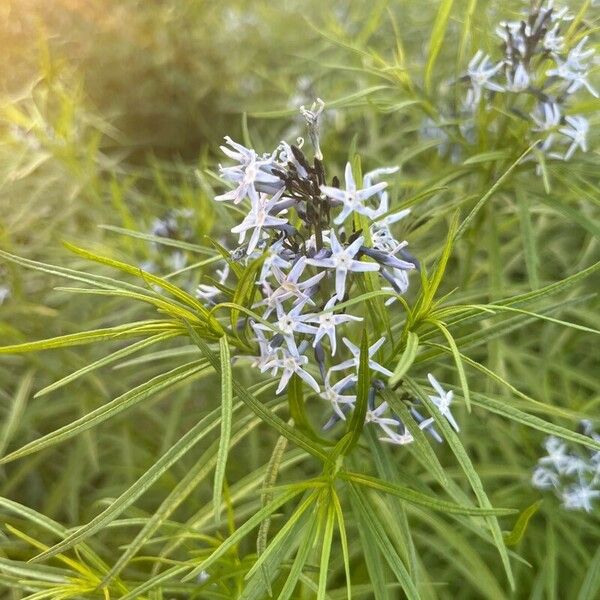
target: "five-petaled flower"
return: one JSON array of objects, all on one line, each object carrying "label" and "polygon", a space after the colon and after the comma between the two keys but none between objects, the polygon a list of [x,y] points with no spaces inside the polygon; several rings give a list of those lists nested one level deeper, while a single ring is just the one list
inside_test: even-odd
[{"label": "five-petaled flower", "polygon": [[313,266],[335,269],[336,273],[335,278],[335,284],[336,296],[338,300],[343,300],[346,292],[346,280],[349,272],[355,272],[378,271],[380,266],[376,263],[358,261],[355,257],[363,243],[364,239],[362,236],[359,237],[346,247],[342,246],[333,232],[330,233],[330,241],[331,253],[323,258],[313,258],[306,261]]},{"label": "five-petaled flower", "polygon": [[[342,370],[353,367],[358,369],[360,358],[360,349],[344,336],[343,341],[352,354],[352,358],[333,366],[330,370],[333,371]],[[382,337],[369,347],[368,352],[369,359],[368,363],[371,370],[379,372],[387,376],[391,376],[392,372],[378,363],[372,358],[385,342],[385,337]]]},{"label": "five-petaled flower", "polygon": [[336,326],[352,321],[362,321],[361,317],[345,314],[334,314],[333,309],[336,302],[336,297],[332,297],[325,305],[323,311],[319,314],[309,315],[306,321],[318,325],[312,346],[316,346],[325,335],[330,339],[331,351],[332,357],[336,352]]},{"label": "five-petaled flower", "polygon": [[432,374],[428,373],[428,378],[431,385],[434,389],[436,393],[435,395],[428,395],[430,399],[450,424],[455,431],[458,432],[459,428],[457,423],[454,417],[450,411],[450,405],[453,399],[453,391],[446,392]]},{"label": "five-petaled flower", "polygon": [[342,210],[334,220],[335,225],[341,225],[349,215],[354,212],[365,215],[371,215],[374,210],[363,203],[371,197],[387,187],[387,182],[382,182],[378,183],[361,190],[358,190],[353,176],[351,164],[347,162],[345,170],[346,191],[330,186],[321,185],[321,191],[327,196],[343,205]]},{"label": "five-petaled flower", "polygon": [[261,233],[264,228],[275,227],[287,224],[287,220],[273,215],[269,214],[283,193],[283,189],[271,197],[263,193],[252,198],[252,203],[250,212],[244,219],[242,223],[232,228],[231,232],[240,234],[239,243],[243,243],[247,231],[253,230],[247,249],[247,254],[251,254],[256,247],[260,239]]}]

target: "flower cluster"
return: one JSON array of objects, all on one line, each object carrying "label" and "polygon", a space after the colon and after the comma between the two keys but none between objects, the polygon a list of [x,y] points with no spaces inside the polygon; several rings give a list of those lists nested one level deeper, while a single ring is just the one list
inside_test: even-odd
[{"label": "flower cluster", "polygon": [[503,56],[497,63],[480,50],[472,58],[462,79],[468,86],[464,107],[470,113],[477,111],[484,101],[487,106],[493,96],[500,94],[506,97],[510,111],[528,122],[532,139],[540,139],[539,149],[546,157],[568,161],[578,149],[587,151],[587,134],[590,124],[582,115],[568,114],[570,97],[581,89],[585,89],[596,98],[598,94],[589,81],[590,62],[595,51],[587,47],[588,36],[579,39],[575,46],[569,47],[563,33],[566,24],[574,18],[564,9],[556,9],[552,0],[531,3],[527,13],[522,20],[502,22],[495,31],[502,41]]},{"label": "flower cluster", "polygon": [[[553,436],[545,439],[544,446],[547,454],[540,458],[532,476],[532,485],[538,489],[547,490],[554,490],[555,494],[561,499],[564,507],[571,510],[584,510],[589,513],[593,508],[593,502],[600,497],[600,451],[591,451],[586,455],[577,452],[566,443]],[[581,424],[581,428],[584,434],[600,442],[600,434],[595,432],[590,421],[584,420]]]},{"label": "flower cluster", "polygon": [[[355,405],[360,349],[342,331],[363,320],[363,316],[349,312],[361,308],[361,303],[347,303],[365,288],[366,278],[380,277],[391,303],[408,289],[410,272],[418,268],[418,261],[406,251],[407,242],[395,238],[390,227],[410,212],[390,210],[386,182],[380,179],[397,171],[396,167],[380,169],[366,173],[360,185],[349,162],[345,167],[343,187],[337,177],[327,180],[319,144],[319,120],[324,104],[319,99],[310,109],[302,107],[315,157],[311,163],[302,149],[303,140],[292,146],[283,140],[273,152],[261,155],[227,137],[221,151],[236,164],[220,167],[220,176],[231,184],[231,189],[215,198],[216,202],[226,202],[243,211],[243,219],[230,230],[238,236],[238,247],[231,252],[231,260],[255,266],[258,295],[251,307],[256,317],[247,321],[259,349],[251,365],[280,378],[277,393],[283,392],[294,375],[300,378],[312,391],[330,404],[333,414],[325,428],[345,419]],[[366,421],[380,427],[382,441],[400,445],[412,442],[412,435],[386,402],[378,402],[378,393],[386,383],[373,378]],[[391,376],[381,353],[386,338],[381,337],[370,346],[368,353],[370,370],[384,378]],[[458,427],[450,412],[452,392],[446,393],[434,378],[429,378],[436,393],[430,398],[457,431]],[[226,288],[227,270],[220,270],[218,285],[202,287],[197,294],[211,304]],[[430,420],[426,419],[412,406],[412,414],[418,426],[441,441]]]}]

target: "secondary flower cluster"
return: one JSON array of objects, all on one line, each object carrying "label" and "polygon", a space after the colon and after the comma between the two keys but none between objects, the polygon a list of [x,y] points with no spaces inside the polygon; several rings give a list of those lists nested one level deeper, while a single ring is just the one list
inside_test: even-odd
[{"label": "secondary flower cluster", "polygon": [[495,33],[501,38],[504,56],[496,63],[480,50],[474,55],[462,79],[468,86],[464,105],[467,112],[476,112],[484,100],[484,106],[488,106],[494,95],[503,94],[510,103],[509,110],[529,122],[532,139],[541,139],[539,150],[550,158],[570,160],[577,149],[587,151],[588,120],[581,115],[568,114],[570,97],[581,89],[585,89],[596,98],[597,93],[589,81],[590,62],[595,52],[593,48],[586,48],[588,36],[581,38],[574,47],[569,47],[563,33],[566,24],[574,18],[564,9],[555,9],[553,0],[532,2],[528,11],[522,20],[501,22]]},{"label": "secondary flower cluster", "polygon": [[[252,363],[259,370],[280,378],[277,394],[283,392],[294,375],[332,406],[333,414],[326,428],[345,418],[354,407],[360,349],[340,331],[364,318],[349,311],[361,308],[361,303],[346,303],[374,285],[374,277],[380,277],[391,303],[408,289],[410,272],[417,268],[417,260],[406,251],[407,242],[395,239],[390,227],[408,214],[409,210],[390,212],[387,184],[379,179],[398,171],[396,167],[380,169],[366,173],[360,186],[350,163],[346,164],[343,188],[336,176],[327,182],[319,142],[319,118],[324,104],[319,100],[309,110],[302,107],[315,155],[311,164],[302,149],[303,140],[292,146],[283,140],[273,152],[261,155],[226,136],[222,151],[235,164],[220,167],[221,176],[233,185],[230,190],[216,197],[215,201],[230,203],[244,217],[231,231],[239,236],[239,246],[231,252],[231,259],[256,266],[258,298],[251,307],[257,317],[248,321],[259,350]],[[384,441],[402,445],[412,441],[412,435],[385,402],[378,402],[378,391],[386,385],[380,379],[373,379],[367,421],[379,427]],[[452,392],[446,393],[434,378],[429,376],[436,393],[430,397],[457,431],[458,427],[450,412]],[[384,379],[393,374],[380,362],[385,338],[381,337],[371,345],[368,352],[370,369]],[[198,296],[214,304],[219,293],[226,293],[227,270],[219,273],[218,285],[199,287]],[[424,419],[413,406],[413,416],[420,427],[439,439],[430,419]]]},{"label": "secondary flower cluster", "polygon": [[[579,453],[554,436],[546,437],[544,444],[547,454],[540,458],[532,476],[532,485],[538,489],[553,490],[562,501],[564,507],[571,510],[584,510],[589,513],[593,508],[593,502],[600,497],[600,451],[589,451],[587,455]],[[591,422],[586,420],[581,423],[582,432],[597,441],[600,441],[600,434],[594,431]]]}]

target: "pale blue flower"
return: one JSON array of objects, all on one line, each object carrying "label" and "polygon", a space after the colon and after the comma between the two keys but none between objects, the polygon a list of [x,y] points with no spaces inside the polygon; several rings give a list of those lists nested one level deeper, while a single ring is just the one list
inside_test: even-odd
[{"label": "pale blue flower", "polygon": [[247,231],[253,229],[250,241],[248,245],[246,253],[251,254],[256,247],[260,239],[261,233],[264,228],[274,227],[287,224],[287,220],[282,218],[271,215],[270,212],[281,196],[284,190],[283,189],[272,197],[270,197],[266,194],[262,194],[253,198],[250,212],[244,219],[242,223],[232,228],[231,232],[240,234],[239,243],[243,243]]},{"label": "pale blue flower", "polygon": [[459,433],[459,428],[455,419],[450,410],[450,406],[453,399],[453,391],[446,392],[432,374],[430,372],[427,376],[431,385],[435,391],[437,395],[429,395],[430,400],[435,404],[439,411],[447,420],[455,431]]},{"label": "pale blue flower", "polygon": [[313,342],[313,347],[317,345],[323,337],[327,336],[330,340],[332,357],[336,352],[336,327],[341,324],[351,321],[362,321],[363,318],[347,314],[336,314],[329,309],[333,308],[336,302],[336,297],[332,297],[326,304],[324,308],[324,312],[317,314],[307,316],[307,322],[318,325]]},{"label": "pale blue flower", "polygon": [[278,266],[273,266],[272,273],[280,286],[272,293],[273,299],[283,301],[292,298],[315,304],[306,292],[312,288],[326,275],[324,271],[300,283],[299,279],[302,275],[308,262],[303,255],[293,266],[287,275]]},{"label": "pale blue flower", "polygon": [[308,259],[307,263],[314,266],[335,269],[336,273],[335,278],[335,282],[336,296],[338,300],[343,300],[346,290],[346,280],[348,272],[356,272],[379,271],[379,264],[372,262],[364,262],[354,259],[365,239],[361,236],[355,240],[347,247],[343,247],[338,241],[333,231],[331,231],[330,238],[331,254],[325,257]]},{"label": "pale blue flower", "polygon": [[352,374],[348,375],[333,385],[330,382],[330,371],[324,381],[324,388],[320,395],[324,399],[330,402],[333,410],[340,419],[344,420],[346,419],[344,411],[354,406],[356,399],[356,395],[349,395],[342,393],[356,384],[356,376]]},{"label": "pale blue flower", "polygon": [[348,162],[345,169],[345,178],[346,190],[342,190],[331,186],[321,186],[321,191],[330,198],[342,204],[342,210],[338,216],[334,219],[334,223],[338,225],[342,224],[347,217],[354,212],[365,215],[371,215],[372,208],[365,206],[364,202],[369,198],[387,187],[387,183],[383,182],[370,186],[361,190],[357,190],[355,181],[352,172],[351,164]]},{"label": "pale blue flower", "polygon": [[[360,358],[360,349],[346,338],[344,336],[343,342],[353,355],[352,358],[333,366],[330,370],[333,371],[344,370],[350,368],[358,369]],[[378,363],[372,358],[385,342],[385,337],[381,337],[378,341],[373,344],[368,350],[369,364],[370,369],[381,373],[387,376],[391,376],[392,372]]]},{"label": "pale blue flower", "polygon": [[307,372],[304,368],[308,363],[308,359],[305,355],[291,353],[285,349],[281,349],[280,354],[266,364],[267,368],[275,367],[283,370],[279,385],[275,394],[281,393],[287,386],[293,374],[297,375],[311,387],[316,393],[320,393],[319,385],[311,374]]},{"label": "pale blue flower", "polygon": [[570,160],[570,159],[578,148],[585,152],[587,151],[587,135],[589,128],[589,122],[583,116],[569,116],[565,117],[568,126],[559,129],[559,132],[573,140],[570,145],[564,156],[564,160]]}]

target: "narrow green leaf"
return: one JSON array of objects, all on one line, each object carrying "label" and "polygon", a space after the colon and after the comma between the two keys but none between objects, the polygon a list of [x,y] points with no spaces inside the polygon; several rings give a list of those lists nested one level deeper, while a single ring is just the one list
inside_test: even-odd
[{"label": "narrow green leaf", "polygon": [[461,506],[452,502],[438,499],[434,497],[411,489],[400,485],[389,483],[380,479],[363,474],[348,472],[340,472],[340,478],[351,482],[355,484],[363,486],[396,496],[408,502],[434,510],[447,513],[476,516],[499,515],[506,515],[513,514],[518,511],[512,509],[495,509],[490,506],[481,508],[477,507]]},{"label": "narrow green leaf", "polygon": [[521,228],[521,234],[524,252],[525,262],[530,286],[532,290],[538,289],[540,284],[538,275],[539,259],[536,247],[536,235],[534,231],[531,219],[530,204],[526,195],[518,189],[516,198]]},{"label": "narrow green leaf", "polygon": [[551,423],[533,415],[524,412],[506,403],[506,401],[500,401],[478,393],[473,395],[473,404],[494,413],[548,434],[557,436],[569,441],[582,445],[596,451],[600,450],[600,442],[590,437]]},{"label": "narrow green leaf", "polygon": [[344,449],[344,454],[348,454],[352,448],[359,440],[364,426],[364,423],[368,408],[368,401],[369,391],[371,383],[370,379],[369,356],[369,343],[367,330],[364,328],[362,333],[358,371],[357,391],[356,400],[353,412],[348,424],[348,431],[351,435]]},{"label": "narrow green leaf", "polygon": [[577,600],[592,600],[597,599],[600,595],[600,548],[599,546],[588,568],[585,578],[577,596]]},{"label": "narrow green leaf", "polygon": [[212,255],[213,253],[212,249],[202,246],[166,237],[149,234],[133,230],[111,225],[107,225],[101,224],[98,228],[116,233],[143,240],[149,242],[201,254]]},{"label": "narrow green leaf", "polygon": [[30,580],[48,583],[55,583],[62,584],[63,586],[67,585],[73,574],[71,571],[54,567],[39,565],[33,565],[0,557],[0,573],[10,574],[17,577],[21,580]]},{"label": "narrow green leaf", "polygon": [[[125,551],[114,564],[101,583],[101,587],[106,587],[118,576],[123,569],[142,547],[186,498],[198,489],[198,485],[208,476],[216,464],[218,452],[218,442],[215,442],[205,451],[192,467],[170,492],[150,518],[144,521],[143,527],[137,535],[127,546]],[[235,425],[236,431],[232,434],[230,445],[232,447],[244,439],[262,422],[251,414],[236,419]],[[206,425],[210,432],[219,424],[220,408],[211,412],[209,416],[215,423]],[[272,388],[272,384],[260,384],[256,391],[257,395]],[[206,510],[213,521],[216,510],[215,505],[207,505]],[[243,404],[239,402],[234,405],[234,411],[238,410]],[[202,524],[198,523],[188,527],[199,529]],[[277,400],[278,407],[283,405],[283,400]],[[233,492],[232,501],[236,501],[237,497]],[[176,538],[181,543],[183,538]],[[172,459],[176,459],[176,455],[172,455]],[[165,462],[164,468],[168,468]]]},{"label": "narrow green leaf", "polygon": [[[253,302],[251,301],[257,288],[256,284],[257,274],[263,263],[267,255],[263,254],[247,266],[239,280],[232,299],[232,304],[244,306],[252,306]],[[230,316],[232,332],[237,330],[237,324],[239,317],[239,309],[233,307]]]},{"label": "narrow green leaf", "polygon": [[20,420],[31,392],[35,371],[29,369],[25,374],[21,380],[13,399],[7,416],[1,429],[0,438],[0,456],[3,455],[19,425]]},{"label": "narrow green leaf", "polygon": [[455,362],[459,378],[463,392],[463,396],[467,410],[470,412],[471,408],[470,396],[468,384],[460,352],[454,339],[445,325],[441,322],[432,320],[431,323],[435,325],[440,330],[447,341]]},{"label": "narrow green leaf", "polygon": [[418,350],[419,342],[419,336],[410,330],[407,335],[405,348],[394,370],[393,374],[390,378],[388,383],[392,387],[396,385],[408,371],[415,359]]},{"label": "narrow green leaf", "polygon": [[133,484],[128,488],[107,508],[85,525],[78,528],[53,547],[37,556],[35,560],[39,561],[58,554],[88,538],[106,526],[143,494],[175,463],[218,426],[219,421],[216,417],[219,411],[214,411],[206,416],[184,435]]},{"label": "narrow green leaf", "polygon": [[325,600],[326,596],[327,579],[329,568],[329,562],[333,537],[335,517],[335,509],[328,494],[327,497],[329,500],[327,507],[327,512],[323,537],[320,562],[317,600]]},{"label": "narrow green leaf", "polygon": [[428,59],[425,66],[424,79],[425,89],[429,94],[431,91],[431,82],[435,63],[443,46],[444,39],[450,16],[453,4],[453,0],[441,0],[431,34],[430,39]]},{"label": "narrow green leaf", "polygon": [[267,548],[259,556],[243,579],[248,580],[256,574],[259,569],[268,574],[264,567],[269,558],[287,542],[291,532],[298,524],[307,511],[315,504],[320,490],[314,490],[298,506],[277,533]]},{"label": "narrow green leaf", "polygon": [[193,308],[205,317],[209,316],[205,306],[196,298],[185,291],[160,277],[151,273],[144,271],[138,266],[128,264],[121,261],[100,255],[79,247],[65,241],[64,246],[72,252],[88,260],[112,267],[123,272],[140,277],[149,283],[159,286],[185,304]]},{"label": "narrow green leaf", "polygon": [[298,516],[297,511],[291,516],[293,520],[289,526],[287,520],[283,527],[286,531],[281,536],[277,535],[272,541],[267,550],[267,554],[259,565],[261,571],[254,570],[253,575],[246,582],[239,600],[264,600],[267,596],[272,599],[273,595],[271,584],[279,579],[281,573],[288,568],[289,559],[298,549],[301,543],[303,535],[314,520],[314,514],[304,508]]},{"label": "narrow green leaf", "polygon": [[278,600],[289,600],[292,596],[312,548],[315,544],[318,526],[318,519],[312,518],[309,526],[305,528],[304,535],[300,543],[296,556],[284,585],[278,597]]},{"label": "narrow green leaf", "polygon": [[[484,489],[481,481],[464,447],[456,434],[419,384],[411,378],[406,378],[405,381],[407,386],[415,395],[425,405],[443,434],[469,482],[482,508],[486,510],[494,510]],[[491,531],[492,537],[500,555],[510,586],[514,589],[515,583],[506,547],[498,521],[495,516],[486,517]]]},{"label": "narrow green leaf", "polygon": [[220,346],[221,380],[221,431],[218,456],[215,472],[213,492],[213,501],[215,508],[215,524],[219,525],[221,514],[221,502],[223,487],[225,479],[226,466],[229,449],[229,445],[231,434],[233,402],[231,359],[229,347],[226,336],[222,336],[219,341]]},{"label": "narrow green leaf", "polygon": [[452,250],[456,235],[458,224],[458,213],[455,213],[450,225],[443,250],[436,264],[431,278],[427,280],[425,272],[422,271],[423,280],[427,283],[422,290],[422,294],[419,300],[417,312],[415,319],[420,319],[425,318],[429,312],[436,293],[443,278]]},{"label": "narrow green leaf", "polygon": [[352,596],[352,587],[350,571],[350,558],[348,544],[348,540],[345,526],[345,522],[343,512],[339,498],[335,488],[332,487],[330,492],[333,506],[335,511],[338,528],[340,536],[340,541],[342,549],[342,555],[343,559],[346,582],[347,596],[347,600],[351,600]]},{"label": "narrow green leaf", "polygon": [[154,333],[159,333],[178,328],[173,322],[155,320],[132,323],[60,336],[53,338],[0,347],[0,354],[13,354],[68,347],[94,343],[100,341],[107,341],[124,339]]},{"label": "narrow green leaf", "polygon": [[37,398],[56,390],[102,367],[110,364],[139,351],[153,345],[172,338],[181,335],[180,331],[160,333],[129,345],[95,361],[94,361],[51,384],[36,393],[34,397]]},{"label": "narrow green leaf", "polygon": [[524,510],[521,513],[518,518],[516,523],[511,532],[505,535],[505,543],[509,546],[515,546],[521,541],[530,520],[538,510],[542,503],[542,501],[540,500],[529,506]]}]

